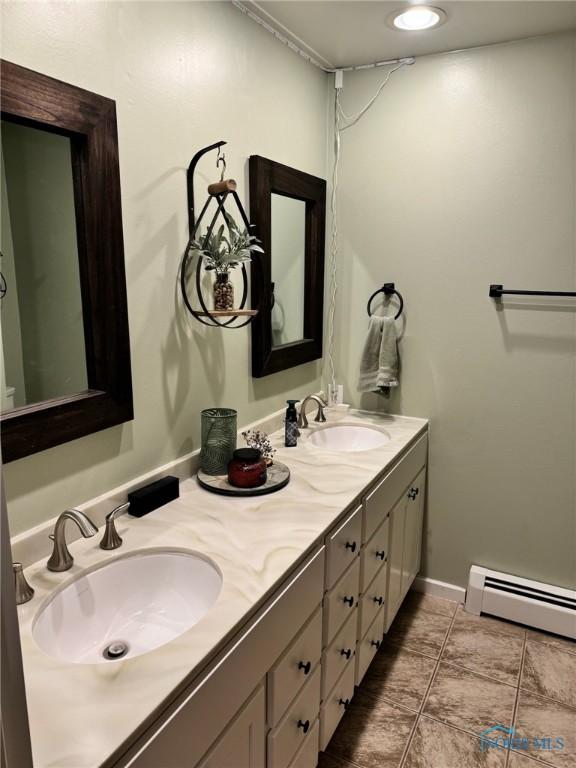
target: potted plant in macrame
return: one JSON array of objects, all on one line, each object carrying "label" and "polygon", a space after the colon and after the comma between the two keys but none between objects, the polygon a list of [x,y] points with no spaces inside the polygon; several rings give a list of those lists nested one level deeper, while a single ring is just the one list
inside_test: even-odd
[{"label": "potted plant in macrame", "polygon": [[230,271],[244,262],[249,262],[254,252],[264,253],[262,249],[258,244],[259,240],[254,236],[249,234],[247,229],[240,229],[230,214],[223,212],[227,227],[223,223],[217,230],[212,232],[209,238],[205,236],[191,242],[189,249],[204,259],[204,263],[206,271],[214,271],[216,280],[213,287],[214,305],[214,311],[229,311],[234,309],[234,289],[230,279]]}]

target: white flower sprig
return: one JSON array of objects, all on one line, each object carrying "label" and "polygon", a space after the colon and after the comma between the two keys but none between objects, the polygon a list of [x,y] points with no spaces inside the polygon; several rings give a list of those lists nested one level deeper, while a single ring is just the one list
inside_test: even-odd
[{"label": "white flower sprig", "polygon": [[242,432],[242,433],[247,445],[260,451],[264,459],[266,459],[270,464],[273,460],[273,457],[277,450],[272,447],[270,439],[265,432],[256,429],[253,429]]}]

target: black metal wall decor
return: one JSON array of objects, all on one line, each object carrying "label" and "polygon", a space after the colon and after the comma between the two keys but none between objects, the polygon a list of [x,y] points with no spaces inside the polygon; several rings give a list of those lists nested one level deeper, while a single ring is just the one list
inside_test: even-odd
[{"label": "black metal wall decor", "polygon": [[[252,226],[249,221],[236,190],[238,184],[232,179],[223,179],[226,166],[225,158],[220,149],[227,141],[219,141],[200,150],[193,157],[187,170],[187,185],[189,220],[189,240],[182,260],[180,272],[180,285],[185,306],[195,319],[207,326],[229,328],[240,328],[248,325],[257,314],[259,310],[247,307],[249,282],[245,264],[241,263],[239,271],[242,277],[242,296],[238,307],[227,310],[214,309],[210,310],[202,289],[202,278],[206,268],[203,255],[190,249],[213,200],[216,208],[203,238],[204,242],[208,241],[220,216],[230,232],[230,227],[226,214],[226,202],[231,199],[235,203],[247,231],[251,232]],[[207,186],[208,196],[197,219],[196,216],[194,194],[194,174],[199,161],[207,152],[218,150],[216,166],[222,165],[220,181]],[[194,280],[196,298],[201,308],[194,308],[188,293],[188,281],[192,271],[195,275]],[[258,253],[252,253],[252,277],[260,274]],[[195,258],[195,269],[191,270]]]}]

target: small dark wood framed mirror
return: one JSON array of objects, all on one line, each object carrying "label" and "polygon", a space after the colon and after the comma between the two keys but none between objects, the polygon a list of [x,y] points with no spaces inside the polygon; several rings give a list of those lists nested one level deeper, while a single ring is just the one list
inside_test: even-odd
[{"label": "small dark wood framed mirror", "polygon": [[325,228],[326,188],[325,180],[259,156],[251,156],[249,164],[250,186],[250,218],[264,250],[262,280],[252,279],[253,305],[261,307],[252,324],[252,376],[261,377],[323,357],[322,356]]},{"label": "small dark wood framed mirror", "polygon": [[1,439],[3,460],[7,462],[133,419],[133,407],[115,101],[5,61],[1,61],[2,173],[2,274],[6,292],[0,301],[2,337],[0,360],[2,379]]}]

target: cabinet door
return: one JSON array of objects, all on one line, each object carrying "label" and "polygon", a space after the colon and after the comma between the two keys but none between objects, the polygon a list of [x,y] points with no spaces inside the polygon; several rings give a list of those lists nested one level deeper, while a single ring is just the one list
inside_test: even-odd
[{"label": "cabinet door", "polygon": [[265,698],[263,683],[241,710],[232,723],[219,739],[208,755],[198,764],[197,768],[265,768],[266,739],[265,712]]},{"label": "cabinet door", "polygon": [[425,468],[419,474],[409,488],[406,495],[404,541],[404,551],[401,595],[405,595],[412,584],[420,568],[425,486]]},{"label": "cabinet door", "polygon": [[403,595],[402,590],[402,577],[404,542],[404,534],[406,511],[406,498],[404,494],[390,513],[390,539],[388,563],[389,572],[388,579],[388,587],[386,599],[386,632],[399,608]]}]

